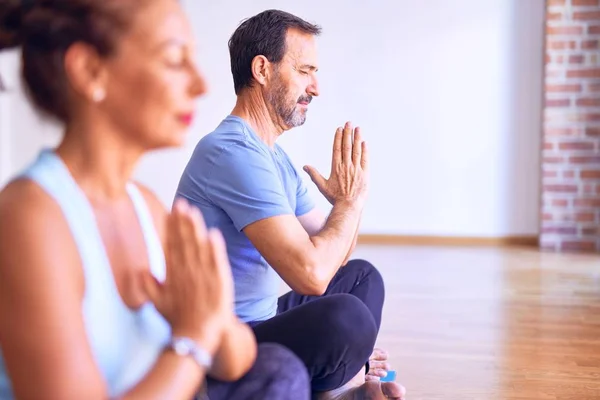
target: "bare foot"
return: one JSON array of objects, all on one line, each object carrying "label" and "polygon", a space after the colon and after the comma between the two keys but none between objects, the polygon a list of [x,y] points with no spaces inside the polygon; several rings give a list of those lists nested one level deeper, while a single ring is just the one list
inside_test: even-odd
[{"label": "bare foot", "polygon": [[387,382],[369,381],[357,387],[350,388],[343,393],[339,393],[334,397],[319,397],[319,400],[325,399],[330,400],[387,400],[391,399],[398,400],[403,400],[406,392],[405,388],[397,383],[393,382]]},{"label": "bare foot", "polygon": [[384,350],[379,348],[375,348],[372,354],[369,359],[369,371],[365,378],[368,381],[379,381],[381,378],[386,376],[388,372],[391,368],[390,364],[387,362],[388,358],[388,353]]},{"label": "bare foot", "polygon": [[406,388],[401,385],[395,382],[381,382],[381,391],[385,398],[390,399],[395,399],[404,400],[406,393]]},{"label": "bare foot", "polygon": [[328,392],[320,393],[315,398],[319,400],[386,400],[388,399],[403,400],[406,392],[405,388],[396,382],[365,381],[366,377],[363,368],[355,377],[343,386]]},{"label": "bare foot", "polygon": [[354,390],[355,392],[353,397],[349,397],[353,400],[385,400],[390,399],[403,400],[406,392],[404,387],[394,382],[383,382],[383,383],[370,381],[372,382],[367,382]]}]

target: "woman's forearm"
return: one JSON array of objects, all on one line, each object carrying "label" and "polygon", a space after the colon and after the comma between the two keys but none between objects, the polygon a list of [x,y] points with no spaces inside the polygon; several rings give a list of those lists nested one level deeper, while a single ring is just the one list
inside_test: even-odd
[{"label": "woman's forearm", "polygon": [[178,399],[192,399],[204,380],[206,371],[202,368],[190,357],[183,357],[171,352],[165,352],[160,357],[154,367],[142,381],[120,399],[124,400],[151,399],[163,399],[167,398]]},{"label": "woman's forearm", "polygon": [[[171,350],[165,350],[158,359],[154,366],[142,380],[133,388],[120,398],[124,400],[151,399],[187,399],[194,398],[196,394],[202,385],[208,372],[194,360],[192,356],[185,356],[179,355]],[[196,342],[211,354],[216,354],[220,339],[219,334],[211,333]]]}]

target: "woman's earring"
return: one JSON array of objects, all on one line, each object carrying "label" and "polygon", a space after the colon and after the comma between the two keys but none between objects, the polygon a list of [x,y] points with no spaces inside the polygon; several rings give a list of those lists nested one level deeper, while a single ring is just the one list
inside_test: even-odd
[{"label": "woman's earring", "polygon": [[104,90],[100,88],[95,88],[92,94],[92,98],[94,102],[98,103],[104,100],[105,96],[105,92]]}]

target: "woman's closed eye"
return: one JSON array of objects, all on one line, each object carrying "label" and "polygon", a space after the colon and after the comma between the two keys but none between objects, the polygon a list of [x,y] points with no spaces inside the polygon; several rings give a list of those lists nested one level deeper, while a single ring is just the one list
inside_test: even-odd
[{"label": "woman's closed eye", "polygon": [[186,61],[186,56],[183,48],[180,47],[171,48],[165,51],[165,62],[168,67],[175,68],[180,68],[184,66]]}]

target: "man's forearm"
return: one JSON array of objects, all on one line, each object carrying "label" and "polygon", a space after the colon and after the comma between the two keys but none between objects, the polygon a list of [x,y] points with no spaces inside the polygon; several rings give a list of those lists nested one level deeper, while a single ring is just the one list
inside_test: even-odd
[{"label": "man's forearm", "polygon": [[361,218],[360,217],[357,225],[355,231],[354,237],[351,243],[350,247],[344,260],[341,265],[341,266],[345,266],[348,262],[354,250],[357,243],[358,235],[360,226],[360,222]]},{"label": "man's forearm", "polygon": [[315,248],[315,256],[318,260],[319,276],[323,279],[330,281],[344,261],[350,252],[356,237],[362,211],[362,207],[355,203],[345,202],[337,202],[334,206],[325,224],[318,234],[311,237],[311,240]]}]

